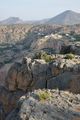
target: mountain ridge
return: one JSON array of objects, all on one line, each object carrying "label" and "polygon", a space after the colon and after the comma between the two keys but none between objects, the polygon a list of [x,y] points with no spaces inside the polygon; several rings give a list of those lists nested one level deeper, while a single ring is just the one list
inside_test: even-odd
[{"label": "mountain ridge", "polygon": [[48,18],[40,20],[29,20],[31,21],[27,20],[29,21],[25,20],[25,21],[21,19],[18,17],[10,17],[4,20],[0,21],[0,24],[7,24],[5,25],[14,24],[56,24],[65,25],[69,25],[80,24],[80,13],[72,11],[73,10],[67,10],[51,18]]},{"label": "mountain ridge", "polygon": [[71,10],[69,10],[62,12],[62,13],[57,15],[57,16],[51,18],[47,23],[54,24],[59,24],[68,25],[79,24],[80,22],[80,13],[75,12]]},{"label": "mountain ridge", "polygon": [[15,24],[22,23],[24,21],[22,20],[18,17],[10,17],[8,18],[1,21],[0,20],[0,24]]}]

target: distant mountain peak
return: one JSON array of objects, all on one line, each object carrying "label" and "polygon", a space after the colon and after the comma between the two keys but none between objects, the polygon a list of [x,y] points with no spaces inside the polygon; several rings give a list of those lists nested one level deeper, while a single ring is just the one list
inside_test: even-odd
[{"label": "distant mountain peak", "polygon": [[11,20],[15,19],[16,20],[20,20],[20,18],[18,17],[10,17],[6,19],[11,19]]},{"label": "distant mountain peak", "polygon": [[60,14],[71,15],[80,14],[80,13],[78,13],[74,11],[70,10],[67,10],[63,12]]},{"label": "distant mountain peak", "polygon": [[61,24],[65,25],[66,24],[67,25],[80,24],[80,13],[75,12],[71,10],[67,10],[58,15],[50,19],[47,23],[52,24]]},{"label": "distant mountain peak", "polygon": [[67,13],[71,13],[75,11],[70,10],[67,10],[63,12]]},{"label": "distant mountain peak", "polygon": [[10,17],[0,22],[2,24],[15,24],[22,23],[24,21],[22,20],[18,17]]},{"label": "distant mountain peak", "polygon": [[7,24],[5,25],[14,24],[26,24],[24,23],[29,24],[56,24],[65,25],[69,25],[80,24],[80,13],[75,12],[71,10],[67,10],[58,15],[54,17],[48,19],[38,20],[32,21],[34,20],[28,21],[27,20],[25,21],[22,20],[18,17],[10,17],[2,21],[0,21],[0,24]]}]

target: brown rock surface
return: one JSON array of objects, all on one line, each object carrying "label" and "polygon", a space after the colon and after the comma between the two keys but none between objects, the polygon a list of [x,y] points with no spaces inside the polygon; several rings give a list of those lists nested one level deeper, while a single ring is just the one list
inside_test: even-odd
[{"label": "brown rock surface", "polygon": [[17,100],[23,95],[24,95],[24,92],[23,91],[19,91],[19,90],[15,92],[11,92],[4,88],[5,87],[0,87],[0,103],[2,104],[4,111],[5,114],[10,113],[8,112],[12,112],[10,111],[14,109],[12,108],[15,108]]},{"label": "brown rock surface", "polygon": [[62,90],[70,90],[71,92],[80,93],[80,86],[79,88],[80,82],[79,78],[80,70],[80,64],[79,66],[80,61],[79,59],[75,59],[75,58],[71,60],[69,59],[60,58],[60,55],[59,58],[57,58],[50,63],[46,63],[44,60],[34,59],[33,61],[29,58],[25,58],[25,62],[23,59],[22,63],[17,63],[13,64],[13,65],[10,69],[8,73],[6,81],[8,88],[10,91],[14,91],[18,89],[24,90],[24,91],[33,89],[46,88],[52,89],[54,88],[58,88]]},{"label": "brown rock surface", "polygon": [[12,65],[8,72],[7,79],[6,77],[7,83],[7,85],[10,91],[11,89],[12,91],[16,90],[17,86],[17,78],[18,72],[21,66],[21,64],[19,63],[14,63],[16,64]]},{"label": "brown rock surface", "polygon": [[19,41],[20,41],[25,38],[25,36],[28,31],[32,26],[33,25],[1,25],[0,28],[0,43],[7,43],[7,42],[11,43],[9,42],[13,43]]},{"label": "brown rock surface", "polygon": [[78,111],[74,110],[76,111],[73,110],[77,108],[76,107],[80,105],[80,95],[73,95],[73,94],[66,91],[64,92],[65,91],[51,90],[38,90],[31,93],[27,94],[26,95],[21,97],[18,103],[17,109],[16,109],[10,113],[6,119],[7,120],[27,120],[25,119],[34,120],[43,120],[41,119],[46,120],[75,120],[80,119],[80,111]]}]

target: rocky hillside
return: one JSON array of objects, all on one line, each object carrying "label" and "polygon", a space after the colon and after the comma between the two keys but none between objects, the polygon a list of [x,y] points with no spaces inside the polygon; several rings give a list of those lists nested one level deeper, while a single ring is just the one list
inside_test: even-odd
[{"label": "rocky hillside", "polygon": [[22,24],[23,25],[18,24],[16,25],[0,25],[0,44],[3,43],[14,43],[22,40],[27,39],[30,37],[31,37],[35,39],[37,38],[34,38],[35,37],[40,38],[38,37],[43,37],[47,35],[50,35],[52,33],[68,33],[73,32],[79,34],[80,32],[80,25],[67,26],[55,25],[38,25]]},{"label": "rocky hillside", "polygon": [[40,24],[38,25],[45,24],[54,24],[58,25],[56,24],[61,25],[69,25],[80,24],[80,13],[75,12],[71,10],[67,10],[63,12],[58,15],[54,16],[55,17],[40,20],[35,20],[27,21],[26,19],[26,21],[19,19],[21,18],[15,17],[11,17],[1,21],[0,22],[1,25],[5,25],[20,24],[33,24],[37,25]]},{"label": "rocky hillside", "polygon": [[26,35],[28,31],[32,26],[30,25],[0,25],[0,44],[3,43],[10,43],[8,44],[13,43],[14,43],[19,41],[25,38]]},{"label": "rocky hillside", "polygon": [[80,82],[79,78],[80,70],[80,60],[79,56],[75,56],[71,54],[67,54],[66,56],[60,56],[62,55],[54,56],[53,54],[53,59],[48,58],[48,55],[47,57],[43,57],[43,59],[33,59],[35,60],[28,58],[24,58],[22,62],[23,63],[17,63],[13,64],[9,70],[5,81],[9,90],[11,91],[15,91],[19,89],[24,90],[22,91],[37,89],[41,88],[52,89],[57,89],[57,88],[61,90],[69,90],[74,93],[80,93],[80,86],[79,88]]},{"label": "rocky hillside", "polygon": [[[12,25],[8,26],[1,26],[0,47],[0,120],[31,120],[44,118],[44,120],[48,119],[63,120],[79,120],[80,118],[80,84],[80,25],[67,26],[55,25],[28,25]],[[21,102],[17,103],[18,99]],[[40,89],[45,89],[43,90],[38,90]],[[65,92],[64,92],[60,90],[64,90]],[[22,96],[23,96],[20,100],[19,99]],[[12,36],[7,36],[10,35]]]},{"label": "rocky hillside", "polygon": [[[8,26],[0,26],[0,68],[4,65],[10,63],[10,64],[14,62],[14,61],[21,60],[23,56],[29,55],[31,58],[31,55],[37,51],[43,50],[52,53],[60,53],[61,49],[63,52],[62,48],[66,46],[66,47],[71,46],[71,49],[75,49],[72,51],[75,51],[76,54],[80,54],[79,40],[80,26],[80,25],[69,26],[49,25],[35,25],[37,26],[29,25],[10,25]],[[75,42],[76,39],[78,39],[78,43]]]},{"label": "rocky hillside", "polygon": [[31,93],[27,94],[26,95],[21,97],[16,108],[17,109],[15,109],[10,113],[6,119],[7,120],[43,120],[41,119],[46,120],[80,120],[80,95],[74,95],[68,92],[66,92],[55,90],[38,90]]},{"label": "rocky hillside", "polygon": [[[8,114],[15,108],[16,108],[16,104],[17,100],[19,100],[20,97],[28,92],[33,91],[39,89],[57,89],[60,91],[62,90],[71,92],[76,94],[80,94],[80,60],[79,56],[75,56],[72,54],[69,54],[65,55],[53,55],[52,58],[47,58],[51,56],[43,57],[43,59],[36,59],[26,58],[28,57],[23,58],[22,62],[14,63],[10,68],[7,73],[3,82],[3,84],[0,84],[0,102],[1,108],[0,106],[0,111],[4,111],[2,112],[0,112],[0,115],[3,116],[7,117]],[[72,101],[75,99],[76,99],[76,105],[79,98],[80,99],[80,95],[77,99],[73,94],[74,98],[72,98]],[[61,120],[65,120],[63,119],[65,115],[62,113],[61,115],[63,116]],[[74,117],[74,114],[72,114],[68,117]],[[45,99],[46,96],[44,96],[40,99]],[[65,101],[66,97],[65,95],[63,101]],[[55,96],[55,102],[57,99],[55,94]],[[78,106],[79,108],[80,101],[79,102]],[[51,105],[56,102],[51,103]],[[57,107],[56,110],[59,110]],[[66,109],[70,110],[67,108],[65,108],[66,111]],[[75,114],[77,114],[76,116],[78,115],[76,112]],[[72,120],[71,118],[68,120]],[[61,100],[62,98],[58,99]],[[70,101],[71,103],[69,104],[73,103]],[[66,113],[69,114],[69,113],[70,112]],[[12,112],[11,116],[13,114]],[[15,117],[14,115],[13,119]],[[14,119],[16,120],[18,118]],[[59,91],[58,93],[60,94]],[[53,112],[55,113],[54,110]],[[4,120],[6,119],[1,119]],[[60,104],[62,104],[61,102]],[[61,105],[60,107],[62,107]],[[9,117],[8,119],[10,119]],[[57,117],[56,119],[58,119]],[[65,119],[67,119],[66,117]],[[75,102],[74,103],[75,105]],[[71,110],[71,107],[70,108]],[[41,109],[42,111],[42,108]],[[14,114],[15,116],[15,113]]]},{"label": "rocky hillside", "polygon": [[7,25],[9,25],[12,24],[10,25],[15,24],[19,24],[24,22],[19,18],[17,17],[11,17],[9,18],[8,18],[4,20],[0,21],[0,24]]}]

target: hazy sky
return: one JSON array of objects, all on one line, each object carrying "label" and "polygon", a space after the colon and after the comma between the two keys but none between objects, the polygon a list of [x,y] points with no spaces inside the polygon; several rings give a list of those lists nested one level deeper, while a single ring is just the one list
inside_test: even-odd
[{"label": "hazy sky", "polygon": [[80,0],[0,0],[0,20],[10,17],[14,16],[15,17],[19,17],[24,20],[35,20],[52,17],[66,10],[71,10],[75,11],[80,12]]}]

